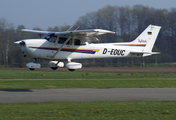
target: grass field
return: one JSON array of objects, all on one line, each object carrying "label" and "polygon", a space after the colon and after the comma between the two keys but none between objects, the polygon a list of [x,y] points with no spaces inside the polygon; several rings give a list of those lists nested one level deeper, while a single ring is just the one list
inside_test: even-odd
[{"label": "grass field", "polygon": [[176,102],[169,102],[61,102],[53,103],[55,102],[49,103],[24,103],[4,104],[0,104],[0,119],[3,120],[10,120],[14,119],[23,120],[175,120],[176,116]]},{"label": "grass field", "polygon": [[152,73],[137,73],[133,72],[129,73],[104,73],[86,72],[68,72],[50,71],[28,71],[10,70],[0,70],[0,79],[118,79],[135,78],[170,78],[176,78],[176,74],[170,73],[170,74]]},{"label": "grass field", "polygon": [[[36,120],[65,120],[69,119],[74,120],[133,120],[175,120],[176,116],[176,101],[151,102],[147,102],[142,102],[62,102],[40,103],[14,103],[12,104],[0,103],[0,119],[3,120],[19,119],[31,120],[35,119]],[[0,81],[0,89],[39,89],[46,88],[44,89],[67,88],[162,88],[171,88],[176,87],[176,75],[171,73],[170,74],[148,73],[99,73],[77,72],[62,72],[26,71],[0,70],[0,79],[4,79]],[[43,80],[31,80],[33,79],[45,79]],[[54,80],[44,80],[46,79],[56,79]],[[81,79],[91,79],[89,80],[79,80]],[[14,80],[7,80],[9,79],[16,79]],[[28,79],[26,80],[19,80],[21,79]],[[75,79],[73,80],[67,80],[69,79]]]},{"label": "grass field", "polygon": [[6,80],[0,81],[0,89],[48,89],[67,88],[172,88],[176,87],[176,80],[157,80],[151,79],[153,80],[142,79],[139,80],[23,80],[25,81],[17,80],[12,80],[14,81],[8,80],[8,81]]},{"label": "grass field", "polygon": [[[162,74],[156,73],[154,74],[148,73],[101,73],[69,72],[55,72],[47,71],[24,71],[4,70],[0,70],[0,79],[6,79],[0,81],[0,89],[46,89],[67,88],[166,88],[164,87],[171,88],[176,87],[176,74]],[[44,79],[42,80],[31,80],[33,79]],[[16,79],[14,80],[6,80],[8,79]],[[21,79],[28,79],[26,80],[19,80]],[[46,80],[46,79],[50,79],[51,80]]]}]

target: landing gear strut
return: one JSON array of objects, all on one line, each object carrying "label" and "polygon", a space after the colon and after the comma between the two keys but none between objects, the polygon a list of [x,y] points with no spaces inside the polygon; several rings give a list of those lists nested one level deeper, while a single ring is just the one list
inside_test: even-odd
[{"label": "landing gear strut", "polygon": [[57,67],[64,67],[64,63],[59,61],[50,61],[48,64],[52,70],[55,70],[59,68]]}]

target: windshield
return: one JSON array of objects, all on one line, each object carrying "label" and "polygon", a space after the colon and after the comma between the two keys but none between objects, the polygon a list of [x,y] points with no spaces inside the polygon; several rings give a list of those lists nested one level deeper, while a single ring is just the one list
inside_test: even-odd
[{"label": "windshield", "polygon": [[45,39],[51,42],[55,42],[57,38],[58,37],[53,34],[55,33],[49,33],[45,35],[41,38],[44,39]]}]

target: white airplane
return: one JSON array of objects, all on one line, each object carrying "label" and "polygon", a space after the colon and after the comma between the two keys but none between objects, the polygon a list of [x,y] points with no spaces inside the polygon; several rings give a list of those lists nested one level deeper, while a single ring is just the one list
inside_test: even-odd
[{"label": "white airplane", "polygon": [[161,27],[160,26],[156,26],[151,24],[133,41],[129,42],[117,43],[98,43],[94,44],[90,42],[96,42],[100,40],[96,37],[98,36],[112,33],[116,33],[111,31],[101,29],[79,30],[71,31],[59,32],[39,31],[26,29],[23,29],[20,31],[34,33],[38,34],[41,38],[39,39],[28,39],[15,42],[13,43],[18,44],[19,44],[24,55],[24,58],[27,54],[33,58],[34,58],[33,62],[27,63],[26,65],[30,70],[34,70],[36,68],[41,68],[41,66],[37,61],[37,59],[46,59],[51,60],[48,64],[51,68],[51,69],[55,70],[59,67],[64,67],[64,63],[60,61],[63,60],[67,60],[68,62],[65,66],[71,71],[82,68],[82,63],[72,62],[72,60],[77,59],[98,59],[105,58],[138,57],[142,57],[149,56],[153,54],[160,54],[157,52],[151,52]]}]

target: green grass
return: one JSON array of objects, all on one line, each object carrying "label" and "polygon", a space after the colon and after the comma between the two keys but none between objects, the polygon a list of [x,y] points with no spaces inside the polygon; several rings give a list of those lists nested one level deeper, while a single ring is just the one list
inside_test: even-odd
[{"label": "green grass", "polygon": [[22,81],[18,80],[12,80],[14,81],[9,80],[5,81],[6,80],[0,81],[0,89],[47,89],[66,88],[175,88],[176,86],[176,80],[147,80],[144,79],[140,80],[26,80]]},{"label": "green grass", "polygon": [[[40,103],[13,103],[9,104],[5,103],[0,103],[0,120],[16,120],[14,119],[23,120],[59,120],[97,120],[158,120],[175,120],[176,116],[176,101],[154,102],[148,101],[150,102],[62,102]],[[141,73],[96,73],[74,72],[61,72],[29,71],[0,70],[0,79],[18,79],[16,80],[0,80],[0,89],[39,89],[46,88],[44,89],[67,88],[164,88],[171,88],[176,87],[176,75],[171,73],[172,74],[163,74],[155,73],[151,74]],[[59,80],[31,80],[33,79],[61,79]],[[30,79],[28,80],[17,80],[19,79]],[[91,79],[89,80],[78,80],[80,79]],[[65,80],[67,79],[75,79],[73,80]],[[94,78],[96,80],[90,80]]]},{"label": "green grass", "polygon": [[74,102],[42,103],[26,103],[4,104],[0,104],[0,119],[3,120],[12,120],[16,119],[21,120],[53,120],[70,120],[68,119],[75,120],[175,120],[176,116],[176,102],[170,101],[172,102]]},{"label": "green grass", "polygon": [[[16,80],[0,80],[0,89],[46,89],[67,88],[171,88],[176,87],[176,74],[172,74],[146,73],[97,73],[77,72],[70,72],[46,71],[24,71],[4,70],[0,70],[0,79],[18,79]],[[42,80],[31,80],[33,79],[44,79]],[[44,80],[46,79],[54,79],[56,80]],[[26,80],[17,80],[19,79],[28,79]],[[81,80],[83,79],[89,79],[87,80]],[[74,80],[69,80],[69,79],[73,79]],[[95,79],[93,80],[90,79]]]},{"label": "green grass", "polygon": [[129,73],[103,73],[79,72],[68,72],[50,71],[27,71],[9,70],[0,70],[0,79],[108,79],[129,78],[176,78],[176,74],[170,73],[170,74],[152,73],[133,73],[135,72]]}]

